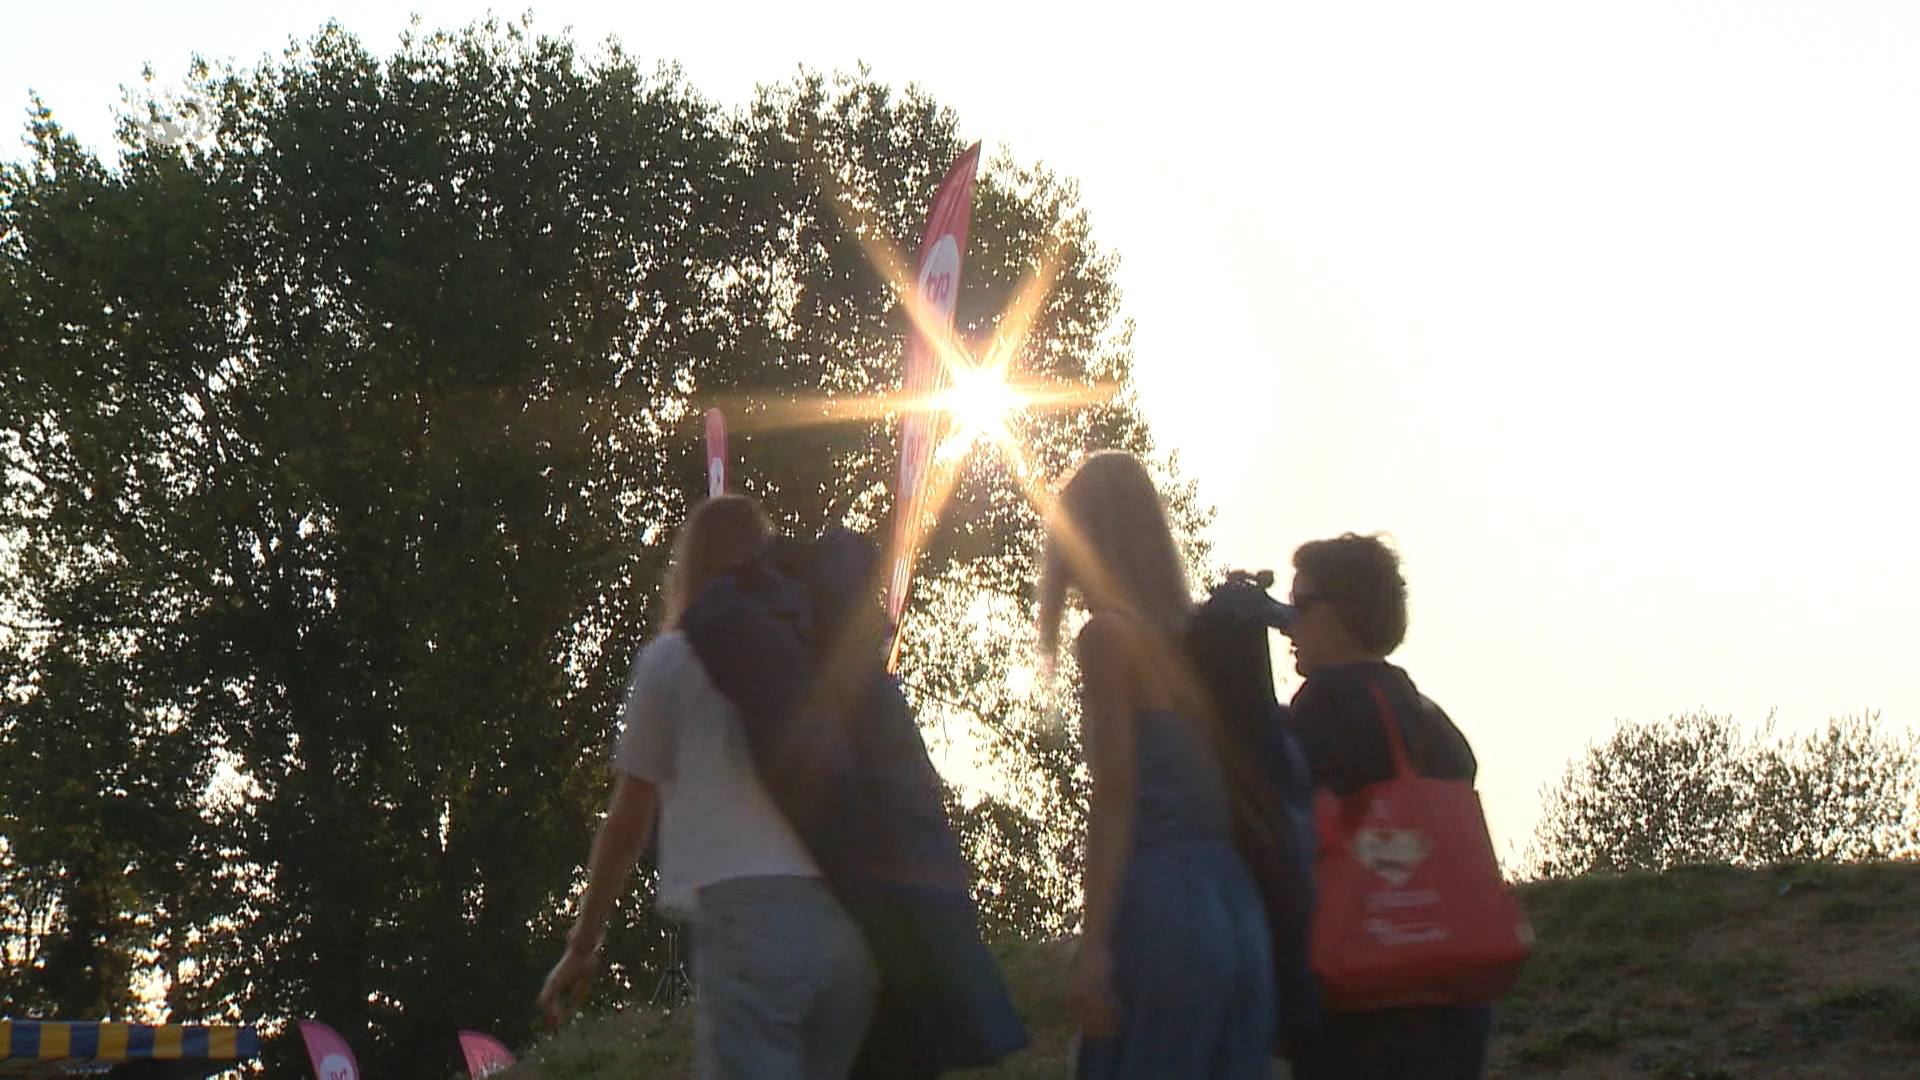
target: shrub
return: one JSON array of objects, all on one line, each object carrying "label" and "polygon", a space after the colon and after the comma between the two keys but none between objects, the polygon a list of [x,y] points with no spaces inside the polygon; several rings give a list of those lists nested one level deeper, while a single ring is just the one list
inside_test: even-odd
[{"label": "shrub", "polygon": [[1660,724],[1621,723],[1606,742],[1589,747],[1543,795],[1543,812],[1526,862],[1536,876],[1569,877],[1592,872],[1663,871],[1679,865],[1714,863],[1758,865],[1800,861],[1882,860],[1920,849],[1920,737],[1886,729],[1877,713],[1832,719],[1823,731],[1799,737],[1775,737],[1772,717],[1750,737],[1728,717],[1695,713]]}]

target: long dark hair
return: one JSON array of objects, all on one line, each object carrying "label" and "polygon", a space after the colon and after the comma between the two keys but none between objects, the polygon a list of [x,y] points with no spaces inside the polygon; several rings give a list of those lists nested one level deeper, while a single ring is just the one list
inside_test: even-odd
[{"label": "long dark hair", "polygon": [[1051,515],[1039,590],[1039,631],[1042,654],[1050,658],[1057,652],[1067,592],[1078,588],[1090,608],[1114,610],[1174,638],[1183,633],[1193,604],[1185,567],[1173,538],[1162,497],[1144,466],[1133,455],[1118,451],[1101,451],[1084,460],[1066,484]]},{"label": "long dark hair", "polygon": [[766,550],[772,531],[766,517],[754,500],[738,495],[723,495],[709,498],[697,505],[677,536],[663,595],[664,606],[660,626],[663,631],[677,628],[682,615],[697,596],[713,579],[758,557]]},{"label": "long dark hair", "polygon": [[[1051,516],[1039,593],[1039,631],[1043,656],[1055,655],[1068,589],[1077,587],[1091,608],[1115,611],[1171,647],[1145,649],[1137,671],[1154,697],[1191,717],[1212,749],[1232,817],[1234,838],[1269,908],[1282,914],[1303,895],[1307,883],[1296,881],[1286,856],[1291,825],[1274,779],[1264,769],[1266,726],[1279,720],[1270,680],[1249,686],[1231,686],[1213,675],[1192,651],[1217,644],[1200,633],[1187,575],[1159,493],[1145,467],[1132,455],[1108,450],[1089,457],[1067,483]],[[1270,665],[1269,650],[1260,646],[1237,658],[1244,665]],[[1263,636],[1240,644],[1266,645]],[[1264,626],[1250,632],[1265,635]]]}]

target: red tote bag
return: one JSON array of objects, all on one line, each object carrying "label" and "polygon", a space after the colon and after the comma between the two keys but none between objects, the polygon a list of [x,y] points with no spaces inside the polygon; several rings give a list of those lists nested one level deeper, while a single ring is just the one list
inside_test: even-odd
[{"label": "red tote bag", "polygon": [[1318,902],[1312,929],[1312,963],[1330,1009],[1363,1010],[1412,1005],[1469,1005],[1493,1003],[1510,986],[1533,945],[1532,928],[1502,880],[1478,794],[1469,783],[1418,777],[1410,767],[1400,729],[1385,695],[1377,685],[1372,687],[1394,760],[1396,776],[1341,799],[1322,788],[1315,808],[1320,845],[1317,869]]}]

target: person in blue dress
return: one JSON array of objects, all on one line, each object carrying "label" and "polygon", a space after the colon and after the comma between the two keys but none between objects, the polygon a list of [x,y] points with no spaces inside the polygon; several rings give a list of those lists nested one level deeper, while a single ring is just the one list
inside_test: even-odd
[{"label": "person in blue dress", "polygon": [[1111,450],[1086,459],[1065,486],[1050,521],[1039,600],[1042,655],[1056,655],[1068,593],[1078,591],[1089,616],[1074,645],[1082,677],[1082,735],[1091,777],[1081,939],[1075,960],[1074,995],[1081,1028],[1077,1075],[1088,1080],[1265,1080],[1271,1077],[1276,995],[1268,926],[1252,877],[1234,846],[1228,788],[1207,718],[1212,711],[1180,648],[1194,602],[1160,494],[1140,461]]}]

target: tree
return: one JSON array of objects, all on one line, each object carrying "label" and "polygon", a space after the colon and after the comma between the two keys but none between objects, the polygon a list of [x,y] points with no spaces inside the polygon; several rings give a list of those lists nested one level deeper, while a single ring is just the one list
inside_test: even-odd
[{"label": "tree", "polygon": [[1822,730],[1761,747],[1756,754],[1752,861],[1761,862],[1885,860],[1899,855],[1920,855],[1920,734],[1889,730],[1875,711],[1830,719]]},{"label": "tree", "polygon": [[1690,714],[1663,724],[1620,724],[1609,739],[1570,764],[1559,783],[1543,792],[1543,811],[1528,858],[1536,874],[1557,877],[1713,863],[1764,865],[1788,861],[1882,859],[1920,846],[1920,746],[1914,735],[1886,731],[1876,715],[1833,719],[1821,733],[1797,738],[1776,739],[1771,718],[1750,736],[1725,716]]},{"label": "tree", "polygon": [[[566,41],[494,24],[408,39],[384,62],[336,26],[257,70],[196,73],[221,122],[211,145],[160,146],[129,122],[119,163],[101,164],[36,109],[28,158],[0,177],[0,534],[15,557],[0,606],[10,625],[0,737],[0,913],[9,948],[37,959],[0,994],[79,1012],[125,1013],[136,966],[161,976],[175,1018],[319,1016],[344,1031],[374,1072],[443,1073],[457,1026],[526,1034],[530,996],[559,941],[598,804],[628,657],[649,626],[668,533],[702,479],[693,418],[714,400],[738,414],[744,483],[788,529],[878,525],[889,514],[893,434],[884,416],[798,427],[792,417],[897,385],[904,325],[897,287],[871,256],[910,246],[934,183],[959,148],[956,117],[913,90],[899,96],[865,77],[802,76],[731,115],[704,101],[671,69],[647,76],[616,46],[588,60]],[[1008,688],[957,672],[1008,669],[1004,629],[1030,625],[1038,519],[1013,472],[981,454],[964,459],[930,551],[902,670],[932,724],[949,708],[971,716],[1033,804],[989,803],[966,819],[997,923],[1013,929],[1064,925],[1063,890],[1024,883],[1070,880],[1078,772],[1072,729]],[[1047,478],[1092,446],[1152,447],[1126,392],[1128,353],[1111,274],[1070,184],[1001,156],[982,177],[958,326],[984,341],[1029,280],[1049,286],[1017,353],[1018,369],[1057,385],[1118,386],[1121,396],[1030,422],[1026,479]],[[632,994],[659,938],[642,894],[631,898],[609,945],[611,994]],[[1185,527],[1202,519],[1185,487],[1176,502]]]},{"label": "tree", "polygon": [[1675,718],[1665,725],[1618,724],[1611,738],[1568,767],[1559,785],[1544,794],[1544,810],[1536,831],[1538,869],[1547,876],[1570,876],[1593,871],[1617,872],[1632,869],[1665,869],[1675,865],[1735,861],[1742,852],[1737,825],[1750,808],[1753,785],[1749,750],[1742,732],[1729,717],[1698,713]]},{"label": "tree", "polygon": [[[566,44],[507,29],[410,41],[384,66],[335,27],[260,72],[205,77],[223,113],[220,144],[205,151],[150,146],[134,136],[120,170],[98,167],[41,115],[34,161],[8,178],[10,523],[30,537],[16,602],[47,626],[5,747],[20,773],[55,776],[76,804],[56,811],[80,832],[57,858],[22,857],[124,886],[153,910],[169,910],[165,879],[210,880],[225,893],[184,931],[201,939],[231,920],[241,941],[195,978],[221,1006],[255,1016],[323,1015],[361,1042],[375,1068],[440,1069],[444,1036],[461,1022],[524,1030],[526,987],[536,984],[602,781],[610,719],[660,550],[642,538],[676,494],[657,432],[686,407],[675,383],[715,348],[726,237],[715,196],[734,188],[730,146],[706,107],[675,79],[644,80],[616,55],[602,71],[584,69]],[[148,942],[138,906],[83,903],[89,893],[64,886],[62,939],[123,955]],[[103,757],[185,803],[193,843],[160,843],[143,833],[152,801],[114,813],[139,787],[85,781]],[[84,751],[55,773],[30,742],[67,731]],[[117,930],[79,931],[96,906],[122,919]],[[233,777],[231,799],[195,799],[218,774]],[[224,874],[196,874],[180,860],[204,853]]]}]

